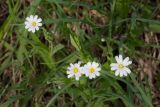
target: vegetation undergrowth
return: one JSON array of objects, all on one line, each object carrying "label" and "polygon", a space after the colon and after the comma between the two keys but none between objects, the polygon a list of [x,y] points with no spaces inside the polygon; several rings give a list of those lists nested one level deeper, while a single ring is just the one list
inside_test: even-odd
[{"label": "vegetation undergrowth", "polygon": [[[0,107],[158,107],[160,104],[159,96],[160,82],[160,49],[160,42],[159,33],[160,29],[159,12],[159,1],[149,0],[67,0],[1,0],[0,3]],[[71,63],[76,63],[80,60],[82,64],[86,64],[89,62],[97,62],[101,68],[100,75],[92,79],[87,78],[84,74],[81,76],[78,81],[73,78],[68,78],[66,72]],[[132,61],[132,65],[130,65],[131,73],[123,77],[115,76],[115,71],[112,71],[110,64],[115,62],[115,56],[119,55],[120,53],[125,57],[129,57]],[[26,18],[31,15],[38,15],[42,20],[42,26],[34,33],[28,31],[25,27]]]}]

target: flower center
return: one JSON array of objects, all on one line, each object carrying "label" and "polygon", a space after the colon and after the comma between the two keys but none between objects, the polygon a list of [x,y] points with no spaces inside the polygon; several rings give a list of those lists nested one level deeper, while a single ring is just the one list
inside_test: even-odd
[{"label": "flower center", "polygon": [[79,69],[75,67],[73,70],[74,73],[78,73],[79,71]]},{"label": "flower center", "polygon": [[38,24],[34,21],[30,24],[34,27],[38,26],[36,25]]},{"label": "flower center", "polygon": [[90,74],[91,73],[95,72],[95,70],[92,66],[89,70],[90,70]]},{"label": "flower center", "polygon": [[118,67],[119,69],[123,69],[124,67],[124,65],[123,64],[119,64]]}]

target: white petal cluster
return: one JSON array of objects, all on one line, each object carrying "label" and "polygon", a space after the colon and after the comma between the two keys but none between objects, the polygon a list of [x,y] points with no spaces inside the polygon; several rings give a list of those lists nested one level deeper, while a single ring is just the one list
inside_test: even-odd
[{"label": "white petal cluster", "polygon": [[89,77],[89,79],[95,78],[96,76],[100,76],[99,70],[100,72],[101,69],[99,63],[93,62],[89,62],[85,65],[84,66],[83,68],[84,74],[87,76],[85,77]]},{"label": "white petal cluster", "polygon": [[129,60],[129,57],[126,57],[123,61],[123,59],[122,55],[118,55],[120,56],[115,56],[116,62],[118,63],[113,63],[109,66],[111,66],[111,70],[114,70],[115,71],[115,75],[118,76],[123,77],[121,76],[126,76],[131,73],[131,71],[128,67],[131,63],[132,65],[132,61]]},{"label": "white petal cluster", "polygon": [[81,74],[85,74],[86,77],[89,77],[89,79],[95,78],[100,75],[99,71],[101,70],[99,63],[93,62],[89,62],[83,66],[81,68],[80,64],[82,64],[80,62],[78,63],[73,64],[71,63],[67,70],[68,78],[75,77],[76,80],[80,80],[78,79],[83,75]]},{"label": "white petal cluster", "polygon": [[38,31],[40,26],[42,26],[42,22],[41,24],[42,19],[40,17],[39,19],[37,15],[34,16],[32,15],[28,17],[27,16],[25,23],[25,28],[30,32],[31,32],[35,33],[36,29]]},{"label": "white petal cluster", "polygon": [[76,80],[79,80],[80,76],[82,75],[83,71],[82,72],[83,68],[79,65],[82,63],[77,63],[73,64],[71,63],[69,67],[67,69],[68,78],[75,77]]},{"label": "white petal cluster", "polygon": [[105,42],[105,38],[101,38],[101,42]]}]

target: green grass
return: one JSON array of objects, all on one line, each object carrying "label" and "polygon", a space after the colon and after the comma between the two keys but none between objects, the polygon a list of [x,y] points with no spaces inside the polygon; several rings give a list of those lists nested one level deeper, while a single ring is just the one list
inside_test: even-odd
[{"label": "green grass", "polygon": [[[156,19],[159,9],[158,0],[157,3],[149,0],[82,0],[27,0],[32,2],[30,3],[24,0],[6,0],[8,8],[8,15],[0,27],[0,103],[0,107],[136,107],[139,105],[142,107],[154,107],[158,106],[153,104],[154,100],[151,93],[153,88],[149,85],[147,77],[149,76],[144,74],[144,79],[140,80],[139,62],[138,64],[139,59],[143,58],[148,60],[149,59],[159,64],[160,62],[158,58],[152,55],[154,52],[145,53],[145,49],[159,49],[160,45],[153,43],[148,43],[143,39],[143,35],[152,33],[155,34],[160,31],[160,22]],[[89,61],[96,61],[102,64],[101,76],[100,76],[95,79],[90,80],[83,76],[79,81],[67,78],[66,71],[69,64],[79,61],[86,63]],[[114,56],[119,54],[123,54],[125,56],[129,56],[133,61],[131,68],[132,73],[129,76],[122,78],[115,76],[113,71],[110,70],[110,63],[114,62]],[[24,26],[25,18],[31,14],[35,15],[36,14],[43,19],[43,26],[34,34],[27,31]],[[106,42],[101,42],[101,38],[105,38]],[[156,83],[159,84],[159,79],[156,79]],[[158,73],[154,79],[159,77]],[[160,89],[160,85],[156,85],[159,89]],[[4,4],[0,2],[0,6]]]}]

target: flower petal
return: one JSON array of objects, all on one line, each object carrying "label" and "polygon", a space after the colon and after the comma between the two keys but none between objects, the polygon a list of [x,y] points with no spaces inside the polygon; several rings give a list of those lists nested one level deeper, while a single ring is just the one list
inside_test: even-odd
[{"label": "flower petal", "polygon": [[123,71],[120,72],[120,77],[124,76],[123,75]]},{"label": "flower petal", "polygon": [[117,63],[121,63],[123,61],[122,56],[123,55],[118,55],[120,56],[115,56],[115,58],[117,62]]},{"label": "flower petal", "polygon": [[40,19],[39,17],[37,21],[38,23],[42,21],[41,17]]},{"label": "flower petal", "polygon": [[95,75],[100,76],[100,73],[99,72],[95,72]]},{"label": "flower petal", "polygon": [[36,14],[33,19],[37,21],[38,17]]},{"label": "flower petal", "polygon": [[119,68],[117,67],[111,67],[111,70],[117,70]]},{"label": "flower petal", "polygon": [[123,59],[122,55],[119,55],[119,59],[120,63],[124,60]]},{"label": "flower petal", "polygon": [[124,64],[128,62],[129,61],[129,57],[126,57],[123,61]]},{"label": "flower petal", "polygon": [[125,67],[124,69],[129,75],[131,72],[131,70],[129,68]]},{"label": "flower petal", "polygon": [[115,76],[117,76],[121,73],[119,72],[121,71],[117,70],[116,69]]}]

